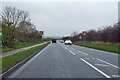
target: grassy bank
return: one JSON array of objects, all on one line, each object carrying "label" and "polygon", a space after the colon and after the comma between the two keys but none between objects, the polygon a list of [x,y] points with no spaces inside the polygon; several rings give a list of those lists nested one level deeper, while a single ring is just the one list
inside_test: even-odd
[{"label": "grassy bank", "polygon": [[49,41],[48,43],[35,47],[32,48],[21,52],[17,53],[13,55],[2,58],[2,72],[3,72],[8,69],[15,65],[16,64],[20,62],[29,56],[41,49],[50,43]]},{"label": "grassy bank", "polygon": [[44,42],[46,41],[42,41],[38,42],[34,43],[36,42],[30,42],[24,43],[18,42],[14,44],[16,45],[12,48],[8,48],[8,47],[3,45],[2,48],[2,52],[12,51],[10,50],[12,50],[21,48],[31,46],[37,44],[39,44]]},{"label": "grassy bank", "polygon": [[111,52],[119,53],[118,48],[118,47],[120,44],[115,43],[111,43],[97,42],[74,42],[73,44],[86,47],[97,49]]}]

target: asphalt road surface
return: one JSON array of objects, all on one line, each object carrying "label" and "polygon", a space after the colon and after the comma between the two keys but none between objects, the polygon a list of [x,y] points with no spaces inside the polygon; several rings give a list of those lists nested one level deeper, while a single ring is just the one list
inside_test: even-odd
[{"label": "asphalt road surface", "polygon": [[118,73],[118,72],[120,69],[120,68],[118,65],[118,57],[119,55],[114,53],[108,52],[103,51],[89,48],[73,45],[65,45],[61,43],[51,43],[45,48],[31,59],[25,64],[17,70],[11,75],[10,74],[9,78],[116,78],[120,77],[120,76]]}]

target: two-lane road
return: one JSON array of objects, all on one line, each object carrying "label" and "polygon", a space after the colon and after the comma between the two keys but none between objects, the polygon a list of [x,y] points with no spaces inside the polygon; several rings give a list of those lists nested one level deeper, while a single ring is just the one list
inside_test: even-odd
[{"label": "two-lane road", "polygon": [[17,70],[11,75],[10,74],[9,78],[111,78],[120,77],[120,76],[118,73],[118,72],[120,69],[120,68],[118,65],[118,54],[102,51],[89,48],[73,45],[66,45],[59,43],[51,43],[45,48],[31,59],[21,67]]}]

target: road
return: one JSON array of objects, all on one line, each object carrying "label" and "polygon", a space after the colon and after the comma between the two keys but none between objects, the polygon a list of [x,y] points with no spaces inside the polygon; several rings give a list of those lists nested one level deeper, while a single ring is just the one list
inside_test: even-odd
[{"label": "road", "polygon": [[119,55],[114,53],[102,51],[84,47],[73,45],[65,45],[61,43],[51,43],[45,48],[31,59],[25,64],[17,70],[11,75],[10,74],[9,78],[113,78],[120,77],[120,76],[118,73],[118,72],[120,69],[120,67],[118,67],[118,57]]}]

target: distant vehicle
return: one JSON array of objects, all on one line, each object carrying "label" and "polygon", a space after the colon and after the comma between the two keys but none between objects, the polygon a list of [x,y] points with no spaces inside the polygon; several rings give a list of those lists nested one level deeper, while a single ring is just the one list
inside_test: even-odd
[{"label": "distant vehicle", "polygon": [[58,42],[63,43],[64,43],[64,40],[61,40]]},{"label": "distant vehicle", "polygon": [[56,39],[52,39],[52,43],[56,43]]},{"label": "distant vehicle", "polygon": [[66,40],[65,43],[65,45],[72,45],[72,41],[70,40]]}]

